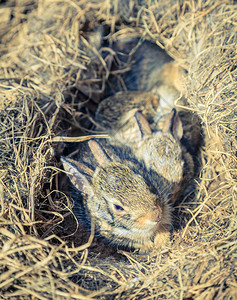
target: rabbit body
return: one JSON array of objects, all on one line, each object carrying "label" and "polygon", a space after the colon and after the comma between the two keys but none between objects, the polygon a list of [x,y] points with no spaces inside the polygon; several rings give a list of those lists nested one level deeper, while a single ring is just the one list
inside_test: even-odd
[{"label": "rabbit body", "polygon": [[[117,76],[113,76],[113,72],[109,79],[108,84],[109,88],[108,89],[107,95],[111,96],[122,90],[133,91],[150,91],[157,95],[160,99],[159,108],[159,113],[163,114],[170,111],[173,106],[174,108],[175,100],[179,98],[180,94],[184,89],[184,80],[185,70],[176,62],[162,49],[156,44],[150,41],[137,38],[121,38],[114,41],[111,47],[116,54],[114,61],[114,69],[120,69],[123,65],[127,71],[121,72],[121,79],[119,80]],[[116,67],[116,60],[118,61]]]},{"label": "rabbit body", "polygon": [[75,157],[76,160],[69,158],[62,158],[63,165],[74,187],[73,197],[75,202],[75,212],[78,218],[83,221],[85,225],[95,224],[96,232],[98,236],[102,237],[111,244],[127,248],[138,249],[142,252],[161,247],[165,245],[169,238],[169,232],[171,223],[170,204],[170,183],[161,176],[150,171],[146,170],[145,166],[134,158],[129,148],[112,146],[106,141],[103,142],[103,147],[94,139],[80,149],[79,158]]}]

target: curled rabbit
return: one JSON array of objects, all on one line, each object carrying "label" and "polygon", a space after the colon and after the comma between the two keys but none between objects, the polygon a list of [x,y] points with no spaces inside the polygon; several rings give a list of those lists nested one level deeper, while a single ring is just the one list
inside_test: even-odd
[{"label": "curled rabbit", "polygon": [[[184,89],[184,78],[186,71],[175,61],[167,54],[165,50],[161,48],[154,42],[140,38],[132,37],[128,38],[120,38],[114,41],[113,42],[111,47],[115,53],[113,63],[111,75],[108,81],[108,88],[107,95],[113,95],[120,91],[150,91],[156,94],[160,99],[159,108],[159,112],[163,114],[170,111],[170,108],[174,107],[175,100],[179,98],[180,94]],[[116,72],[113,76],[113,70],[121,70]]]},{"label": "curled rabbit", "polygon": [[[91,140],[84,146],[84,150],[80,152],[80,159],[76,158],[76,160],[66,157],[62,158],[63,167],[70,179],[73,186],[73,196],[75,203],[75,212],[78,217],[86,226],[90,226],[92,221],[95,226],[96,234],[104,239],[112,245],[122,247],[133,249],[137,249],[141,252],[147,251],[164,246],[168,242],[171,222],[170,204],[170,192],[168,188],[168,184],[165,179],[147,171],[143,165],[134,159],[127,148],[120,149],[116,152],[116,147],[111,148],[107,145],[105,150],[97,140]],[[113,159],[108,153],[114,153]]]}]

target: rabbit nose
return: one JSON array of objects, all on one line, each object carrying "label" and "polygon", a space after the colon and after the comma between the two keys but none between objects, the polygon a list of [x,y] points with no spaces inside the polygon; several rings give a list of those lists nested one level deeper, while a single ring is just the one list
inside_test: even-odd
[{"label": "rabbit nose", "polygon": [[159,223],[161,219],[161,210],[157,208],[153,211],[149,212],[144,215],[140,217],[136,220],[136,226],[140,229],[144,228],[145,227],[153,227]]}]

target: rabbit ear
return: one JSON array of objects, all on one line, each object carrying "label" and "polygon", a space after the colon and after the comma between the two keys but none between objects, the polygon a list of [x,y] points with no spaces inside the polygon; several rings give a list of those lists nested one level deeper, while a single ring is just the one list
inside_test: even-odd
[{"label": "rabbit ear", "polygon": [[183,128],[181,120],[179,117],[177,112],[175,108],[172,109],[172,110],[165,121],[163,125],[163,132],[168,132],[172,133],[172,134],[175,138],[179,140],[182,138],[183,134]]},{"label": "rabbit ear", "polygon": [[107,154],[99,143],[100,142],[98,142],[94,140],[90,140],[88,143],[90,149],[95,158],[99,165],[103,165],[111,161],[110,157]]},{"label": "rabbit ear", "polygon": [[159,106],[159,104],[160,100],[158,95],[153,94],[152,97],[151,101],[152,107],[157,113]]},{"label": "rabbit ear", "polygon": [[61,157],[61,160],[63,164],[64,170],[65,170],[73,185],[80,191],[87,194],[92,196],[94,194],[93,189],[90,183],[87,179],[86,176],[91,176],[93,175],[93,171],[87,167],[80,163],[69,158]]},{"label": "rabbit ear", "polygon": [[139,138],[141,138],[145,135],[151,135],[152,133],[150,126],[148,122],[144,116],[141,112],[137,111],[135,114],[135,117],[140,130],[141,137]]}]

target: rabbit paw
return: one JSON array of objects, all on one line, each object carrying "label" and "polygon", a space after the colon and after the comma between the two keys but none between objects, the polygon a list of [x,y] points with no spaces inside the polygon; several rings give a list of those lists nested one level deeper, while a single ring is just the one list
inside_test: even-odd
[{"label": "rabbit paw", "polygon": [[155,249],[159,249],[165,247],[168,243],[170,240],[170,232],[168,231],[162,231],[164,232],[160,232],[155,236],[154,241],[154,247]]},{"label": "rabbit paw", "polygon": [[154,247],[154,243],[150,240],[148,241],[144,244],[142,246],[140,245],[139,249],[139,253],[142,254],[146,254],[150,252],[151,252],[151,251]]}]

